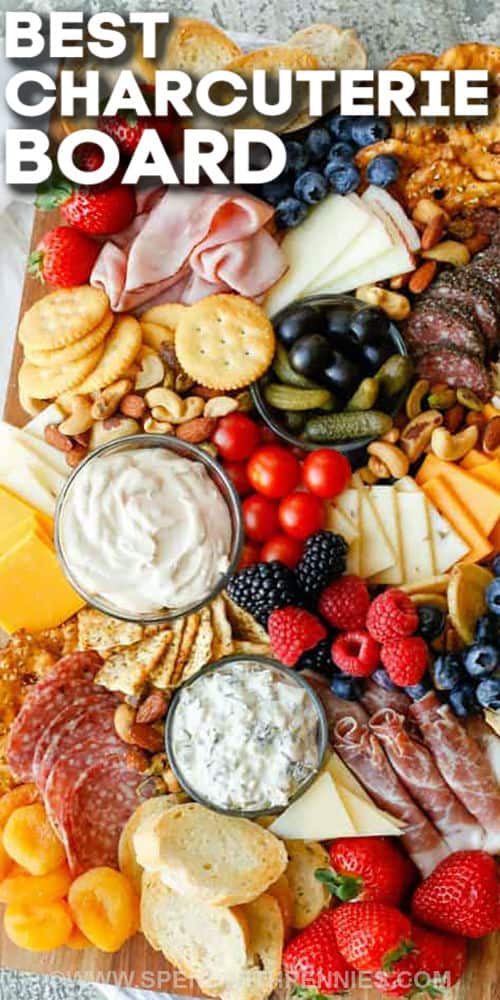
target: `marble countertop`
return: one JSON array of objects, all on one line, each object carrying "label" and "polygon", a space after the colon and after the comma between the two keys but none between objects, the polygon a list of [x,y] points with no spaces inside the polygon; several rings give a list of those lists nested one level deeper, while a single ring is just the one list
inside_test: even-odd
[{"label": "marble countertop", "polygon": [[[210,19],[231,31],[246,32],[284,40],[294,31],[312,21],[329,21],[344,27],[356,27],[369,52],[370,66],[382,65],[397,53],[408,51],[437,50],[467,40],[492,42],[500,37],[500,10],[495,0],[384,0],[317,0],[186,0],[182,3],[164,4],[171,12]],[[31,206],[23,204],[12,206],[0,216],[0,297],[3,321],[0,337],[0,400],[3,396],[9,365],[31,223]],[[0,1000],[92,1000],[97,1000],[103,996],[91,985],[21,974],[7,970],[0,970]],[[158,9],[157,0],[88,0],[57,0],[30,0],[29,9],[44,13],[51,9],[97,10]],[[0,17],[7,8],[17,9],[21,4],[0,0]]]}]

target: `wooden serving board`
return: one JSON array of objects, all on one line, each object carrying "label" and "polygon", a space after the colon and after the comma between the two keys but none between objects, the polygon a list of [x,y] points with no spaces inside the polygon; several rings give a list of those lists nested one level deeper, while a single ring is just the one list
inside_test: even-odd
[{"label": "wooden serving board", "polygon": [[[149,947],[142,935],[138,935],[116,955],[107,955],[94,949],[83,951],[73,951],[66,948],[50,953],[37,953],[25,951],[14,946],[2,932],[0,939],[0,967],[49,976],[57,976],[126,987],[133,987],[187,996],[201,996],[198,986],[169,965],[162,956]],[[450,1000],[500,1000],[499,946],[500,934],[471,946],[471,956],[466,973],[460,984],[447,994]],[[17,375],[22,359],[22,349],[16,340],[4,410],[5,420],[21,428],[29,418],[20,405],[17,387]],[[43,213],[36,210],[30,249],[35,249],[42,235],[60,221],[57,212]],[[46,293],[44,286],[28,274],[25,280],[20,310],[20,319],[31,305]],[[373,1000],[380,995],[369,989],[357,989],[350,994],[352,1000]]]}]

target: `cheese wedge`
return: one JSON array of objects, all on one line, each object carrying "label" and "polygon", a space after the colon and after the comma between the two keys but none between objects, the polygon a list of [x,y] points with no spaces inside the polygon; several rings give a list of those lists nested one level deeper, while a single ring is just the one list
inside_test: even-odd
[{"label": "cheese wedge", "polygon": [[353,488],[347,488],[344,492],[335,498],[335,507],[356,526],[357,535],[349,546],[346,568],[348,573],[356,575],[360,575],[361,544],[360,533],[361,529],[360,520],[360,503],[358,490]]},{"label": "cheese wedge", "polygon": [[328,286],[324,286],[317,291],[327,291],[333,294],[338,294],[356,289],[366,284],[370,284],[385,280],[391,277],[411,271],[415,268],[414,258],[405,246],[401,243],[392,247],[376,258],[365,263],[336,280],[329,282]]},{"label": "cheese wedge", "polygon": [[335,533],[341,534],[349,545],[359,537],[358,527],[345,512],[332,503],[327,505],[326,510],[326,529]]},{"label": "cheese wedge", "polygon": [[356,829],[337,789],[330,773],[323,771],[304,794],[287,808],[269,827],[270,832],[281,838],[289,840],[297,839],[318,841],[356,835]]},{"label": "cheese wedge", "polygon": [[0,550],[5,551],[7,539],[12,531],[20,524],[36,518],[50,540],[52,536],[53,526],[52,519],[41,513],[24,500],[7,490],[4,486],[0,485]]},{"label": "cheese wedge", "polygon": [[326,767],[338,788],[344,788],[350,791],[367,802],[371,803],[370,797],[356,777],[345,764],[340,756],[333,751],[327,762]]},{"label": "cheese wedge", "polygon": [[463,503],[441,476],[426,480],[423,489],[427,497],[437,508],[450,523],[455,530],[464,540],[469,550],[462,560],[465,562],[478,562],[488,556],[492,550],[493,546],[486,536],[480,531],[475,520],[471,516]]},{"label": "cheese wedge", "polygon": [[59,475],[63,481],[68,478],[71,470],[67,463],[63,454],[45,441],[43,437],[27,433],[4,422],[0,421],[0,447],[9,451],[16,461],[32,461],[34,458],[45,465]]},{"label": "cheese wedge", "polygon": [[315,280],[309,288],[308,292],[326,291],[332,282],[338,281],[351,272],[361,267],[366,266],[372,261],[390,249],[392,245],[390,236],[380,219],[371,215],[364,230],[355,237],[344,253],[325,269]]},{"label": "cheese wedge", "polygon": [[52,403],[46,407],[38,414],[29,421],[23,428],[23,432],[45,442],[44,432],[47,427],[53,425],[57,425],[64,420],[65,414],[61,407],[56,403]]},{"label": "cheese wedge", "polygon": [[416,580],[434,575],[435,571],[432,550],[430,521],[425,498],[421,492],[396,492],[401,532],[402,559],[404,570],[403,580],[408,583]]},{"label": "cheese wedge", "polygon": [[447,519],[443,517],[433,504],[427,499],[427,504],[431,530],[431,540],[435,572],[439,575],[444,573],[467,555],[469,550],[466,542],[453,528]]},{"label": "cheese wedge", "polygon": [[378,809],[373,803],[361,798],[342,786],[338,786],[338,791],[359,836],[369,837],[378,836],[401,836],[405,829],[395,824],[389,816]]},{"label": "cheese wedge", "polygon": [[429,480],[439,476],[455,493],[476,523],[479,530],[485,535],[489,535],[494,528],[500,516],[500,491],[484,482],[479,481],[477,477],[453,463],[443,461],[431,454],[427,456],[417,474],[416,480],[419,485],[423,485]]},{"label": "cheese wedge", "polygon": [[31,464],[15,466],[3,463],[0,458],[0,484],[38,510],[44,513],[50,518],[54,517],[56,502],[56,495],[36,477]]},{"label": "cheese wedge", "polygon": [[369,489],[360,489],[360,539],[361,547],[360,574],[365,580],[393,566],[396,559],[395,551],[389,542],[383,525],[371,500]]},{"label": "cheese wedge", "polygon": [[389,567],[371,578],[374,583],[395,585],[401,583],[404,575],[403,566],[403,556],[401,538],[401,525],[399,519],[399,509],[397,504],[396,491],[392,486],[372,486],[369,490],[370,498],[380,521],[384,527],[386,535],[394,551],[394,563]]}]

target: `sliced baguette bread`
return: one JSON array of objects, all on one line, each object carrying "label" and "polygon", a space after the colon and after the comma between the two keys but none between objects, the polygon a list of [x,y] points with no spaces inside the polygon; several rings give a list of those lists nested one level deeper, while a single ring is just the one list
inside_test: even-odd
[{"label": "sliced baguette bread", "polygon": [[143,885],[141,903],[141,928],[148,942],[189,979],[195,979],[203,991],[212,994],[219,994],[228,981],[238,981],[248,962],[247,946],[250,938],[248,927],[242,910],[233,910],[223,907],[214,907],[179,895],[164,884],[158,872],[146,872],[143,877]]},{"label": "sliced baguette bread", "polygon": [[322,69],[358,69],[365,68],[367,64],[367,54],[354,28],[342,29],[328,23],[314,23],[298,31],[289,38],[287,45],[297,47],[310,53],[318,60]]},{"label": "sliced baguette bread", "polygon": [[249,930],[248,956],[247,967],[235,978],[221,989],[221,1000],[267,1000],[276,987],[280,976],[284,938],[284,925],[278,902],[268,894],[264,894],[258,899],[242,908]]},{"label": "sliced baguette bread", "polygon": [[330,902],[331,897],[327,887],[316,879],[315,872],[318,868],[329,867],[329,857],[327,852],[319,843],[299,841],[286,841],[289,858],[286,874],[293,899],[293,905],[292,926],[297,929],[301,929],[309,925]]},{"label": "sliced baguette bread", "polygon": [[283,921],[285,939],[287,939],[293,927],[294,907],[294,897],[291,890],[287,875],[283,874],[279,879],[268,888],[267,893],[275,898],[278,903],[281,913]]},{"label": "sliced baguette bread", "polygon": [[285,845],[270,833],[249,820],[223,815],[197,804],[191,803],[167,810],[160,818],[152,816],[143,823],[132,837],[138,863],[147,870],[161,870],[163,881],[178,893],[215,905],[233,906],[251,901],[264,892],[285,870],[288,860]]},{"label": "sliced baguette bread", "polygon": [[168,809],[187,800],[183,793],[171,793],[173,794],[158,796],[144,801],[135,811],[124,828],[120,837],[118,853],[120,870],[133,882],[140,894],[143,869],[137,860],[133,842],[133,837],[136,831],[148,820],[157,820]]}]

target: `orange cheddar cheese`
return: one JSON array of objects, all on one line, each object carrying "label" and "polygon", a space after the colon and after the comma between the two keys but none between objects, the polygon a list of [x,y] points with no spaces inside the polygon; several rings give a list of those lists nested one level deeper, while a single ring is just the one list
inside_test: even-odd
[{"label": "orange cheddar cheese", "polygon": [[422,486],[430,480],[438,477],[444,481],[455,494],[474,520],[478,529],[484,536],[488,536],[493,530],[500,516],[500,493],[498,489],[478,480],[469,472],[450,462],[446,462],[429,453],[418,472],[416,478],[417,483]]},{"label": "orange cheddar cheese", "polygon": [[500,410],[490,402],[484,405],[482,412],[488,421],[493,419],[496,417],[500,416]]},{"label": "orange cheddar cheese", "polygon": [[10,634],[22,627],[34,632],[59,625],[70,617],[83,606],[84,602],[66,580],[60,567],[55,553],[43,530],[35,523],[10,546],[0,557],[0,626]]},{"label": "orange cheddar cheese", "polygon": [[492,546],[493,552],[495,554],[500,553],[500,520],[489,537],[489,540]]},{"label": "orange cheddar cheese", "polygon": [[39,524],[43,527],[44,531],[49,539],[52,537],[53,529],[53,520],[45,514],[39,511],[25,500],[19,497],[4,486],[0,484],[0,550],[4,550],[5,546],[3,540],[10,533],[11,529],[15,528],[21,523],[31,517],[36,517]]},{"label": "orange cheddar cheese", "polygon": [[470,550],[462,561],[467,562],[477,562],[485,558],[491,553],[493,546],[489,539],[482,534],[475,521],[457,495],[444,478],[440,477],[426,479],[422,487],[427,497],[438,509],[468,545]]},{"label": "orange cheddar cheese", "polygon": [[471,473],[476,479],[489,485],[496,490],[500,491],[500,459],[494,459],[473,469]]},{"label": "orange cheddar cheese", "polygon": [[477,449],[471,449],[459,463],[462,468],[468,470],[472,470],[489,462],[488,456],[483,452]]}]

